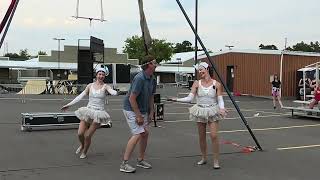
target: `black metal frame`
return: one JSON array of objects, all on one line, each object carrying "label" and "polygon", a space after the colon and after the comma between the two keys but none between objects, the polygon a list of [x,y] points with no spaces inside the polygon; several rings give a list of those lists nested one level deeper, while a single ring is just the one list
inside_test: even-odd
[{"label": "black metal frame", "polygon": [[[19,0],[16,0],[14,6],[13,4],[13,8],[10,14],[7,10],[7,12],[3,20],[3,23],[5,23],[4,21],[7,16],[8,18],[8,22],[7,20],[6,24],[0,24],[3,25],[4,28],[5,26],[5,31],[3,32],[3,36],[1,37],[0,44],[0,48],[1,48],[7,33],[11,23],[12,19],[14,15],[19,2]],[[1,28],[0,35],[2,31],[2,30]]]},{"label": "black metal frame", "polygon": [[226,85],[223,81],[221,76],[217,70],[217,69],[214,63],[202,41],[197,32],[191,21],[179,0],[176,0],[177,3],[184,16],[193,32],[197,40],[201,46],[205,53],[211,65],[211,66],[217,75],[217,76],[227,93],[229,97],[237,111],[241,119],[248,130],[250,134],[255,142],[259,150],[262,151],[262,148],[256,138],[248,124],[248,123],[239,108],[229,90]]}]

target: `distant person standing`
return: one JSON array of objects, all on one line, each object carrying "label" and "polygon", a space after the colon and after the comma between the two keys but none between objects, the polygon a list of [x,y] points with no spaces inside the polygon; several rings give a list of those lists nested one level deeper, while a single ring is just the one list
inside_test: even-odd
[{"label": "distant person standing", "polygon": [[128,163],[128,162],[135,147],[139,142],[139,154],[136,166],[142,168],[149,169],[153,166],[145,160],[145,153],[147,146],[149,134],[147,127],[149,123],[153,119],[154,111],[154,94],[156,90],[156,82],[154,78],[153,79],[153,74],[157,65],[156,59],[152,56],[148,55],[143,59],[141,67],[143,71],[139,72],[134,78],[131,84],[131,86],[124,100],[124,105],[123,112],[132,134],[128,142],[124,153],[123,160],[120,166],[120,171],[127,173],[132,173],[137,170]]},{"label": "distant person standing", "polygon": [[272,82],[271,81],[272,86],[272,90],[273,106],[275,110],[276,108],[276,101],[277,99],[281,107],[283,107],[283,105],[281,101],[281,83],[279,79],[277,74],[274,74],[273,78],[274,78]]}]

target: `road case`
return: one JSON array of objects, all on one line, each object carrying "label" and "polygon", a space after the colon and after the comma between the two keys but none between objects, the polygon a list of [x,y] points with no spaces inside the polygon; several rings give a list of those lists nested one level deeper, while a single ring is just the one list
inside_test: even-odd
[{"label": "road case", "polygon": [[38,112],[36,113],[22,113],[22,117],[21,130],[24,131],[31,131],[33,127],[34,128],[39,127],[62,126],[74,126],[79,124],[80,120],[75,116],[74,112],[55,113],[51,112],[46,113],[42,112]]}]

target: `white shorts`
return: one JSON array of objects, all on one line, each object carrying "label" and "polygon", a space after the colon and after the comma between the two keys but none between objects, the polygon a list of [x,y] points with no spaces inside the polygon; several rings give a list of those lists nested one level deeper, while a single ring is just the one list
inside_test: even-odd
[{"label": "white shorts", "polygon": [[141,133],[145,132],[146,127],[147,129],[148,121],[148,114],[143,114],[142,117],[144,118],[144,122],[141,126],[137,124],[136,120],[136,116],[134,112],[133,111],[129,111],[123,110],[124,115],[128,124],[132,134],[135,135],[141,134]]}]

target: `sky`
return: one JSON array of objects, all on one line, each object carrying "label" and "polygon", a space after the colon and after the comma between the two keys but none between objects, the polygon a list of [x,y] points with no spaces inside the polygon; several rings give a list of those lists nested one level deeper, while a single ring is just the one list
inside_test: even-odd
[{"label": "sky", "polygon": [[[198,29],[199,35],[206,48],[215,52],[221,49],[227,49],[225,45],[231,45],[238,49],[258,49],[259,44],[274,44],[280,49],[284,49],[285,43],[287,37],[287,47],[302,41],[308,43],[320,40],[320,21],[319,0],[270,0],[266,1],[256,0],[230,0],[226,1],[210,0],[198,0]],[[126,39],[135,35],[141,35],[137,0],[102,0],[105,22],[93,21],[90,26],[89,20],[71,18],[76,14],[77,0],[20,0],[19,4],[6,37],[5,43],[0,50],[0,56],[7,52],[18,53],[20,49],[27,48],[30,54],[35,55],[39,51],[46,51],[49,55],[51,50],[58,50],[58,42],[52,38],[63,38],[67,39],[61,42],[61,51],[64,45],[77,45],[79,39],[88,39],[91,35],[104,40],[105,47],[117,48],[118,52],[122,52]],[[163,39],[169,42],[176,43],[188,40],[194,45],[194,35],[175,0],[144,0],[144,8],[149,28],[152,38]],[[100,18],[100,0],[79,0],[79,7],[78,16]],[[195,0],[179,0],[194,24],[195,6]],[[0,19],[2,20],[11,0],[0,0]],[[87,45],[85,41],[80,41],[80,45]]]}]

